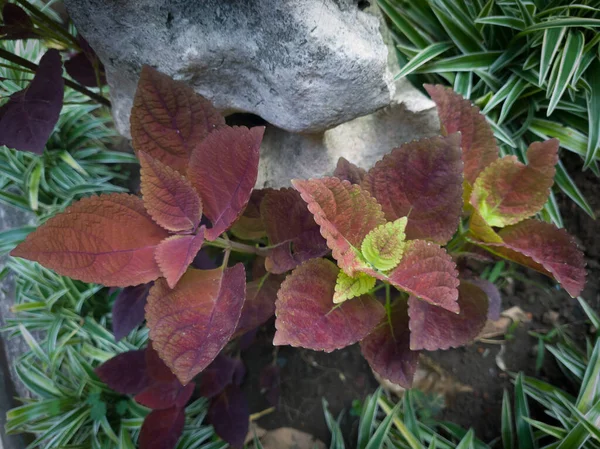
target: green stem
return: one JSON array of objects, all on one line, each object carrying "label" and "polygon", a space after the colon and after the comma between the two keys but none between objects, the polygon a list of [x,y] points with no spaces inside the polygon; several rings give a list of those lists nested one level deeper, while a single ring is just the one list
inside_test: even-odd
[{"label": "green stem", "polygon": [[[65,78],[63,78],[66,86],[71,88],[106,106],[111,107],[111,104],[109,100],[91,91],[84,87]],[[0,57],[33,71],[37,71],[38,65],[27,60],[4,49],[0,48]]]},{"label": "green stem", "polygon": [[15,1],[30,12],[30,13],[56,32],[72,43],[75,49],[80,49],[79,43],[77,39],[50,17],[37,8],[29,4],[28,0],[17,0]]},{"label": "green stem", "polygon": [[241,243],[222,238],[218,238],[212,241],[205,241],[205,245],[210,246],[226,249],[236,252],[250,254],[255,254],[261,256],[267,256],[269,252],[269,249],[264,247],[259,247]]}]

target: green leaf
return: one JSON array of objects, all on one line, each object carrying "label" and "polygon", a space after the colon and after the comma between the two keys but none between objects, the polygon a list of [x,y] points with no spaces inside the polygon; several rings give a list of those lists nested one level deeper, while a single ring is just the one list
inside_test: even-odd
[{"label": "green leaf", "polygon": [[335,291],[333,297],[333,303],[338,304],[350,299],[360,296],[369,292],[375,286],[376,278],[364,273],[358,272],[353,276],[349,276],[342,270],[340,270],[336,280]]},{"label": "green leaf", "polygon": [[488,17],[482,17],[475,20],[475,23],[482,24],[487,24],[505,27],[515,29],[519,31],[523,30],[525,27],[525,23],[520,19],[515,17],[507,16],[490,16]]},{"label": "green leaf", "polygon": [[528,403],[523,388],[523,376],[520,372],[516,379],[515,386],[515,407],[516,429],[518,445],[518,449],[534,449],[533,436],[532,429],[525,419],[530,417]]},{"label": "green leaf", "polygon": [[34,211],[38,210],[39,205],[38,200],[39,194],[40,180],[42,176],[43,169],[43,165],[41,160],[37,159],[32,162],[33,167],[29,176],[28,183],[29,204],[32,210]]},{"label": "green leaf", "polygon": [[550,69],[553,60],[558,51],[561,42],[566,31],[566,28],[553,28],[544,30],[544,35],[541,53],[538,85],[542,86]]},{"label": "green leaf", "polygon": [[556,169],[555,181],[557,186],[579,206],[583,210],[592,218],[595,219],[595,215],[593,210],[566,170],[561,160],[559,160]]},{"label": "green leaf", "polygon": [[588,18],[559,18],[544,22],[538,23],[527,28],[517,35],[516,37],[520,37],[534,32],[547,29],[567,27],[591,27],[593,28],[600,27],[600,19]]},{"label": "green leaf", "polygon": [[378,407],[378,400],[381,395],[382,389],[378,388],[374,394],[368,398],[366,402],[363,406],[359,422],[357,449],[365,449],[372,435]]},{"label": "green leaf", "polygon": [[600,330],[600,317],[589,305],[582,297],[578,297],[577,299],[586,314],[588,318],[592,324],[596,329]]},{"label": "green leaf", "polygon": [[390,430],[392,423],[393,418],[395,417],[401,407],[401,403],[398,403],[380,424],[365,449],[380,449],[384,447],[384,443]]},{"label": "green leaf", "polygon": [[408,430],[414,435],[416,439],[421,440],[421,436],[414,406],[413,394],[410,390],[406,390],[404,395],[403,400],[404,422]]},{"label": "green leaf", "polygon": [[600,399],[600,339],[597,339],[594,349],[590,358],[584,375],[576,405],[578,410],[584,413],[587,413],[591,406]]},{"label": "green leaf", "polygon": [[502,107],[498,121],[499,126],[509,114],[514,103],[519,100],[524,91],[529,87],[528,83],[520,78],[513,87],[506,98],[502,106]]},{"label": "green leaf", "polygon": [[413,73],[426,73],[472,71],[480,69],[489,69],[490,67],[502,53],[498,51],[489,51],[485,52],[479,52],[446,58],[427,63],[423,65]]},{"label": "green leaf", "polygon": [[394,221],[378,226],[367,234],[361,245],[361,252],[366,261],[379,271],[387,271],[396,267],[402,258],[405,248],[405,242],[406,236],[405,231],[408,220],[408,217],[402,217]]},{"label": "green leaf", "polygon": [[511,407],[510,398],[507,390],[505,388],[503,395],[502,408],[501,429],[501,433],[503,445],[503,449],[513,449],[514,435],[514,427],[512,414]]},{"label": "green leaf", "polygon": [[589,168],[594,161],[600,156],[600,61],[596,60],[591,68],[591,73],[588,78],[591,86],[591,90],[586,97],[589,126],[587,147],[586,149],[584,169]]},{"label": "green leaf", "polygon": [[524,418],[528,423],[534,427],[540,430],[545,434],[556,438],[561,439],[565,437],[568,431],[560,427],[550,425],[540,421],[535,420],[528,418]]},{"label": "green leaf", "polygon": [[399,73],[395,77],[394,79],[398,79],[407,76],[432,59],[454,47],[452,43],[448,42],[441,42],[432,44],[423,49],[410,60],[407,64],[403,66]]},{"label": "green leaf", "polygon": [[322,401],[323,408],[327,425],[332,435],[330,449],[345,449],[345,445],[342,432],[339,423],[335,420],[331,414],[328,409],[328,404],[324,397]]},{"label": "green leaf", "polygon": [[473,442],[474,436],[473,429],[470,429],[461,440],[457,446],[456,445],[456,449],[473,449]]},{"label": "green leaf", "polygon": [[473,72],[469,71],[470,72],[458,72],[455,79],[454,86],[453,90],[457,93],[461,95],[466,99],[470,99],[471,95],[473,78]]},{"label": "green leaf", "polygon": [[490,98],[482,112],[486,115],[488,113],[498,105],[502,103],[509,94],[512,89],[518,82],[518,78],[513,74],[504,85]]},{"label": "green leaf", "polygon": [[[568,449],[579,448],[583,446],[590,436],[590,432],[580,420],[578,420],[577,424],[570,430],[566,437],[563,438],[557,449]],[[594,406],[587,412],[586,417],[595,422],[600,416],[600,400],[594,404]],[[563,394],[557,392],[557,397],[560,398],[562,402],[572,413],[577,414],[578,411]]]},{"label": "green leaf", "polygon": [[456,16],[455,11],[449,11],[441,7],[441,1],[435,3],[431,3],[431,7],[436,16],[450,37],[459,49],[464,53],[472,53],[481,51],[483,49],[481,43],[482,38],[477,32],[473,33],[461,23],[461,19]]},{"label": "green leaf", "polygon": [[556,80],[552,88],[552,93],[547,111],[547,116],[551,115],[566,89],[580,63],[585,40],[584,34],[579,30],[574,32],[570,32],[567,38],[563,52],[561,57]]},{"label": "green leaf", "polygon": [[378,4],[386,15],[387,15],[392,22],[413,44],[419,48],[424,48],[433,43],[430,39],[428,39],[421,33],[401,14],[392,6],[388,0],[378,0]]}]

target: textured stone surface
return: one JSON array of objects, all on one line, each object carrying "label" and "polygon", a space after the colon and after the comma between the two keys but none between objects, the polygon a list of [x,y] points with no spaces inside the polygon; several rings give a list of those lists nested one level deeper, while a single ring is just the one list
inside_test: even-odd
[{"label": "textured stone surface", "polygon": [[441,134],[434,103],[404,80],[396,85],[398,90],[392,105],[367,116],[360,117],[319,134],[294,134],[271,126],[267,128],[261,147],[261,157],[257,187],[283,187],[290,186],[290,180],[296,178],[313,178],[332,174],[339,157],[343,157],[364,169],[369,169],[384,155],[404,143],[423,137],[429,137]]},{"label": "textured stone surface", "polygon": [[152,0],[106,1],[102,0],[66,0],[67,7],[78,29],[90,43],[106,66],[117,128],[124,135],[129,135],[129,114],[141,64],[148,64],[173,77],[187,82],[224,112],[250,112],[287,131],[300,132],[318,132],[372,112],[389,104],[394,92],[392,77],[387,65],[388,51],[379,32],[379,19],[358,9],[354,0]]}]

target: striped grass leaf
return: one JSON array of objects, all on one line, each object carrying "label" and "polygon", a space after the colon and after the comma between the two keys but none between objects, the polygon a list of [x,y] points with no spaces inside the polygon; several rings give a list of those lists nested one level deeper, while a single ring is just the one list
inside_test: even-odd
[{"label": "striped grass leaf", "polygon": [[419,69],[413,72],[417,73],[458,72],[462,71],[471,72],[469,71],[488,69],[493,63],[502,53],[498,51],[491,51],[485,52],[474,53],[439,59],[422,65]]},{"label": "striped grass leaf", "polygon": [[561,28],[545,29],[544,34],[540,60],[540,67],[538,83],[539,87],[544,84],[552,63],[559,49],[562,40],[566,32],[566,27]]},{"label": "striped grass leaf", "polygon": [[388,0],[378,0],[378,4],[382,10],[396,27],[418,48],[424,48],[434,42],[426,37],[396,9],[391,4]]},{"label": "striped grass leaf", "polygon": [[523,375],[519,374],[516,379],[515,384],[515,409],[516,431],[517,440],[519,449],[534,449],[534,445],[533,432],[530,426],[525,419],[530,417],[529,408],[523,385]]},{"label": "striped grass leaf", "polygon": [[485,107],[481,113],[486,114],[493,110],[497,105],[501,104],[508,95],[512,89],[518,82],[518,76],[512,75],[508,80],[491,98],[487,103]]},{"label": "striped grass leaf", "polygon": [[[590,436],[590,432],[586,428],[582,422],[578,420],[576,425],[572,427],[566,436],[562,439],[558,449],[568,449],[579,448],[583,446]],[[600,416],[600,401],[597,401],[585,415],[589,420],[596,421]],[[560,393],[555,394],[563,404],[567,408],[569,412],[574,413],[579,410],[572,405],[570,400]]]},{"label": "striped grass leaf", "polygon": [[328,404],[324,397],[322,400],[322,404],[325,416],[326,423],[328,428],[332,435],[330,449],[345,449],[345,445],[343,435],[340,426],[339,420],[335,420],[331,414],[328,409]]},{"label": "striped grass leaf", "polygon": [[511,111],[511,109],[515,102],[521,98],[525,90],[529,88],[529,84],[523,79],[519,79],[515,85],[511,89],[503,103],[498,121],[499,126],[503,122]]},{"label": "striped grass leaf", "polygon": [[600,339],[598,339],[587,365],[576,404],[578,410],[586,414],[592,405],[600,400]]},{"label": "striped grass leaf", "polygon": [[470,99],[472,91],[473,83],[473,72],[457,72],[455,80],[453,90],[458,93],[462,95],[465,99]]},{"label": "striped grass leaf", "polygon": [[456,447],[456,449],[474,449],[474,443],[473,445],[474,435],[473,429],[470,429],[461,440]]},{"label": "striped grass leaf", "polygon": [[[396,410],[384,396],[380,396],[378,402],[379,405],[383,411],[387,415],[386,419],[391,417],[394,426],[398,431],[410,449],[426,449],[422,444],[410,430],[406,426],[402,420],[398,415]],[[396,407],[401,404],[400,402]]]},{"label": "striped grass leaf", "polygon": [[357,449],[365,449],[372,435],[378,408],[378,400],[381,395],[382,390],[379,387],[374,394],[368,397],[364,404],[362,409],[359,423]]},{"label": "striped grass leaf", "polygon": [[587,94],[586,98],[589,124],[588,139],[585,157],[584,169],[590,168],[591,164],[600,156],[600,73],[600,58],[596,60],[591,68],[591,73],[588,78],[592,90]]},{"label": "striped grass leaf", "polygon": [[600,19],[590,18],[558,18],[544,22],[540,22],[528,27],[518,34],[516,37],[519,37],[542,30],[565,27],[569,28],[576,27],[583,27],[596,28],[600,27]]},{"label": "striped grass leaf", "polygon": [[475,22],[479,24],[500,26],[513,29],[520,31],[526,28],[526,26],[523,20],[516,17],[506,16],[489,16],[487,17],[483,17],[477,18]]},{"label": "striped grass leaf", "polygon": [[442,25],[451,39],[463,53],[471,53],[480,52],[484,49],[481,43],[481,36],[474,35],[469,28],[465,28],[457,17],[453,13],[442,6],[442,0],[439,0],[431,3],[432,9],[439,21]]},{"label": "striped grass leaf", "polygon": [[574,357],[572,353],[567,350],[560,344],[555,346],[553,345],[547,345],[548,351],[559,361],[561,365],[569,371],[579,381],[581,381],[584,375],[586,367],[585,362],[577,357]]},{"label": "striped grass leaf", "polygon": [[403,66],[399,73],[395,76],[395,80],[401,78],[411,73],[429,61],[449,50],[454,47],[452,43],[448,42],[441,42],[432,44],[423,49],[417,54],[411,58],[411,59],[407,64]]},{"label": "striped grass leaf", "polygon": [[589,320],[595,328],[600,330],[600,316],[596,312],[582,297],[578,297],[577,299]]},{"label": "striped grass leaf", "polygon": [[31,210],[36,211],[38,210],[39,204],[38,200],[39,198],[40,180],[43,175],[43,166],[40,159],[33,161],[31,170],[28,179],[28,192],[29,202]]},{"label": "striped grass leaf", "polygon": [[529,418],[525,418],[526,422],[535,428],[539,430],[544,434],[558,439],[562,439],[566,436],[567,432],[564,428],[547,424],[543,422]]},{"label": "striped grass leaf", "polygon": [[394,419],[397,415],[401,407],[401,403],[398,403],[385,418],[377,428],[365,449],[382,449],[384,445],[389,433]]},{"label": "striped grass leaf", "polygon": [[522,1],[523,0],[513,0],[515,1],[520,12],[520,16],[522,17],[524,21],[526,26],[529,27],[534,25],[534,19],[532,13]]},{"label": "striped grass leaf", "polygon": [[572,128],[560,124],[554,121],[536,118],[531,122],[530,131],[543,139],[559,138],[561,147],[580,155],[585,158],[587,147],[587,137],[582,133]]},{"label": "striped grass leaf", "polygon": [[557,186],[583,210],[591,217],[595,219],[595,215],[593,210],[565,168],[561,160],[559,160],[556,169],[555,181]]},{"label": "striped grass leaf", "polygon": [[414,435],[417,440],[421,440],[420,432],[415,410],[413,398],[413,394],[409,389],[404,393],[403,401],[404,423],[409,431]]},{"label": "striped grass leaf", "polygon": [[503,393],[502,409],[501,416],[501,436],[503,445],[503,449],[513,449],[514,437],[514,426],[511,407],[510,399],[508,391],[505,389]]},{"label": "striped grass leaf", "polygon": [[550,102],[547,111],[547,116],[550,116],[570,83],[575,72],[580,63],[585,39],[584,34],[580,31],[575,31],[568,34],[563,52],[560,59],[560,63],[557,71],[556,80],[551,88],[551,93]]}]

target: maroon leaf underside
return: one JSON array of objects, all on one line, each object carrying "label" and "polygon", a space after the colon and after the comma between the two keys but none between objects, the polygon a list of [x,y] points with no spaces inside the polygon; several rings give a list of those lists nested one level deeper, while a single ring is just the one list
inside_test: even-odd
[{"label": "maroon leaf underside", "polygon": [[252,128],[223,126],[210,133],[200,144],[195,147],[191,156],[187,175],[203,202],[205,216],[211,221],[212,227],[206,231],[206,238],[213,241],[222,233],[229,229],[244,210],[249,200],[257,178],[260,147],[265,127]]},{"label": "maroon leaf underside", "polygon": [[138,403],[154,410],[166,409],[174,406],[180,408],[184,408],[192,395],[195,387],[195,383],[191,382],[184,386],[175,378],[172,382],[154,382],[135,396],[134,399]]},{"label": "maroon leaf underside", "polygon": [[309,210],[313,215],[316,222],[320,227],[320,231],[338,264],[347,274],[353,276],[356,271],[364,267],[364,263],[360,260],[357,254],[365,237],[370,231],[386,222],[381,207],[373,197],[368,192],[357,185],[353,185],[346,181],[342,181],[337,178],[324,178],[307,180],[293,180],[292,185],[299,191]]},{"label": "maroon leaf underside", "polygon": [[240,317],[245,297],[245,276],[243,264],[238,264],[233,267],[225,269],[207,270],[188,269],[175,288],[171,290],[163,279],[159,279],[151,290],[146,308],[146,316],[153,345],[161,357],[184,385],[211,363],[232,336]]},{"label": "maroon leaf underside", "polygon": [[454,262],[444,249],[435,244],[420,240],[415,240],[408,243],[403,256],[399,264],[385,279],[397,288],[406,292],[422,300],[455,313],[459,313],[459,306],[457,300],[459,294],[457,288],[459,284],[457,267]]},{"label": "maroon leaf underside", "polygon": [[418,364],[419,352],[410,350],[410,334],[407,302],[400,298],[393,303],[390,317],[384,317],[379,326],[365,338],[360,343],[362,353],[372,369],[383,378],[388,380],[405,388],[411,388],[415,372]]},{"label": "maroon leaf underside", "polygon": [[62,108],[64,91],[64,82],[62,76],[62,64],[60,55],[57,50],[52,49],[47,51],[41,59],[35,75],[33,79],[26,88],[12,95],[9,100],[0,109],[0,144],[21,151],[27,151],[42,155],[46,144],[57,122]]},{"label": "maroon leaf underside", "polygon": [[440,120],[443,134],[447,135],[460,132],[461,138],[462,158],[464,162],[464,179],[472,185],[483,169],[498,159],[498,149],[492,129],[477,106],[472,105],[470,101],[465,99],[451,89],[440,85],[426,85],[425,88],[437,106],[437,110]]},{"label": "maroon leaf underside", "polygon": [[381,206],[388,221],[392,221],[408,215],[406,234],[408,239],[421,239],[430,240],[443,245],[450,240],[455,232],[462,212],[463,176],[463,163],[461,159],[460,134],[452,134],[446,137],[437,137],[410,142],[395,149],[376,164],[369,172],[363,181],[361,186],[372,194]]},{"label": "maroon leaf underside", "polygon": [[572,297],[579,296],[585,285],[586,275],[584,254],[578,248],[575,239],[564,230],[546,222],[530,219],[502,229],[498,234],[504,243],[487,243],[482,245],[495,254],[513,261],[540,272],[554,279],[561,284]]},{"label": "maroon leaf underside", "polygon": [[155,258],[158,265],[170,288],[174,288],[195,258],[201,247],[204,242],[204,227],[202,226],[196,235],[174,235],[167,238],[158,245],[155,251]]},{"label": "maroon leaf underside", "polygon": [[320,229],[299,193],[292,189],[286,188],[269,192],[262,201],[260,211],[270,245],[280,245],[273,249],[267,258],[265,265],[268,271],[277,274],[281,274],[291,270],[305,261],[314,258],[320,257],[329,252],[326,241],[320,234]]},{"label": "maroon leaf underside", "polygon": [[488,300],[488,313],[487,317],[489,320],[496,321],[500,319],[502,308],[501,294],[495,284],[485,279],[479,278],[464,280],[460,282],[467,282],[475,285],[485,292],[487,296]]},{"label": "maroon leaf underside", "polygon": [[151,384],[152,380],[147,371],[145,350],[137,350],[123,353],[117,355],[97,367],[95,371],[99,378],[112,389],[117,392],[123,394],[137,394]]},{"label": "maroon leaf underside", "polygon": [[263,368],[260,373],[259,380],[261,391],[265,396],[269,404],[273,407],[277,407],[279,403],[280,392],[281,388],[281,377],[280,368],[275,364],[270,364]]},{"label": "maroon leaf underside", "polygon": [[335,264],[325,259],[312,259],[295,269],[286,279],[281,286],[276,303],[276,313],[274,345],[287,345],[328,352],[348,346],[361,340],[379,323],[385,313],[383,306],[371,296],[366,295],[346,301],[334,307],[333,296],[339,270]]},{"label": "maroon leaf underside", "polygon": [[268,275],[264,280],[260,279],[247,283],[246,288],[246,299],[244,303],[241,315],[235,332],[234,337],[240,336],[245,333],[260,326],[269,320],[275,314],[275,302],[277,298],[277,293],[282,281],[282,276]]},{"label": "maroon leaf underside", "polygon": [[144,310],[150,289],[153,284],[149,283],[131,287],[126,287],[119,293],[113,305],[112,312],[112,327],[115,340],[118,341],[127,336],[130,332],[144,321]]},{"label": "maroon leaf underside", "polygon": [[103,66],[102,65],[97,58],[91,61],[87,53],[79,52],[65,62],[65,69],[71,78],[83,85],[89,87],[98,87],[106,84],[106,78]]},{"label": "maroon leaf underside", "polygon": [[213,426],[217,435],[236,449],[242,449],[248,431],[249,423],[249,406],[245,395],[238,386],[232,384],[212,400],[209,406],[208,415],[209,420]]},{"label": "maroon leaf underside", "polygon": [[135,96],[131,116],[131,131],[134,150],[143,151],[164,164],[182,173],[187,171],[192,150],[214,129],[225,124],[223,116],[204,98],[196,93],[191,87],[180,81],[176,81],[148,66],[143,65]]},{"label": "maroon leaf underside", "polygon": [[213,398],[222,392],[228,385],[233,384],[239,385],[245,373],[245,369],[243,363],[240,359],[235,359],[220,353],[207,368],[203,371],[200,384],[199,393],[202,397]]},{"label": "maroon leaf underside", "polygon": [[3,24],[0,28],[0,35],[5,35],[1,38],[4,40],[14,40],[34,38],[40,37],[35,33],[33,22],[25,10],[13,3],[5,3],[2,10],[2,16]]},{"label": "maroon leaf underside", "polygon": [[432,351],[465,345],[474,339],[484,327],[487,318],[488,308],[488,302],[487,295],[478,287],[469,283],[462,283],[459,287],[459,294],[458,303],[460,307],[460,313],[456,314],[425,302],[411,296],[408,301],[409,307],[410,346],[411,350],[425,350]]},{"label": "maroon leaf underside", "polygon": [[346,180],[353,184],[357,184],[360,185],[367,172],[363,169],[350,162],[346,158],[340,157],[337,163],[336,169],[334,171],[333,176],[342,180]]},{"label": "maroon leaf underside", "polygon": [[155,410],[147,415],[142,426],[139,439],[139,449],[174,449],[178,441],[182,434],[185,423],[185,413],[184,408],[172,407],[164,410]]}]

